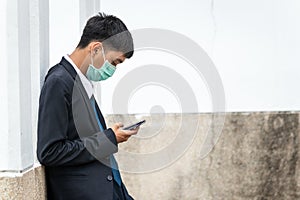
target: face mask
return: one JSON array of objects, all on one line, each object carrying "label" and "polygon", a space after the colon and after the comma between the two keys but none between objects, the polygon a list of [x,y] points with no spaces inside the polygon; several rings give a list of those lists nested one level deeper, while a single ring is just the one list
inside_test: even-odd
[{"label": "face mask", "polygon": [[95,68],[93,64],[93,59],[91,55],[91,63],[88,68],[86,75],[89,80],[94,81],[100,81],[105,80],[113,75],[116,69],[116,67],[111,64],[108,60],[105,59],[105,55],[103,47],[102,48],[102,54],[104,59],[104,63],[103,64],[99,69]]}]

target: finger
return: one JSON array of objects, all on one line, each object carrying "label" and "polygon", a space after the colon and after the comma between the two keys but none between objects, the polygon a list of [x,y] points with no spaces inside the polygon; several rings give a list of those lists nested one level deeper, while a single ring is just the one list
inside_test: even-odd
[{"label": "finger", "polygon": [[131,135],[129,136],[134,135],[138,132],[135,130],[123,130],[123,132],[127,135]]},{"label": "finger", "polygon": [[136,134],[139,130],[140,127],[138,127],[132,130],[129,131],[132,131],[132,134]]},{"label": "finger", "polygon": [[128,139],[131,135],[126,135],[122,136],[122,141],[127,141]]}]

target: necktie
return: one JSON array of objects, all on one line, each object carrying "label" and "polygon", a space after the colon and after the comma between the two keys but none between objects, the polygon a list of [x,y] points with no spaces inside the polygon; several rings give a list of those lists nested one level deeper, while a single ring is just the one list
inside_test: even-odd
[{"label": "necktie", "polygon": [[[112,169],[113,176],[115,181],[117,182],[120,187],[121,185],[121,177],[120,173],[118,169],[118,166],[113,154],[110,157],[110,162]],[[97,112],[96,107],[94,96],[92,96],[90,100],[93,108],[94,110],[95,115],[101,132],[102,131],[104,130],[104,129],[101,123]]]}]

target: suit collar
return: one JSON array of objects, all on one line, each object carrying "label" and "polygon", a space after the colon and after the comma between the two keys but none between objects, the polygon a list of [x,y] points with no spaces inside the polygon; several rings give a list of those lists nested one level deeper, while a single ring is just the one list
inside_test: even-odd
[{"label": "suit collar", "polygon": [[62,58],[60,62],[61,65],[67,70],[74,80],[75,80],[75,79],[77,75],[77,73],[73,66],[63,57]]},{"label": "suit collar", "polygon": [[73,61],[69,56],[70,55],[65,55],[64,57],[67,62],[70,63],[75,70],[81,81],[87,94],[89,98],[90,99],[94,93],[94,86],[92,82],[86,77],[76,65]]}]

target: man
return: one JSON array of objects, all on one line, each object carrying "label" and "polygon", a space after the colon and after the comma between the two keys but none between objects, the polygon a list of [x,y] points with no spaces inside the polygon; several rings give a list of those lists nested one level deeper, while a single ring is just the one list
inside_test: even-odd
[{"label": "man", "polygon": [[76,200],[96,200],[133,199],[128,193],[123,183],[113,154],[118,151],[118,143],[127,141],[130,136],[137,133],[139,129],[128,131],[122,130],[122,123],[116,123],[111,128],[107,128],[101,112],[94,97],[92,81],[100,81],[109,78],[114,72],[117,65],[133,55],[133,40],[124,23],[117,17],[100,13],[89,19],[84,29],[80,42],[72,54],[64,56],[60,62],[48,71],[40,96],[38,127],[38,138],[37,151],[38,159],[45,168],[48,200],[61,200],[65,199]]}]

